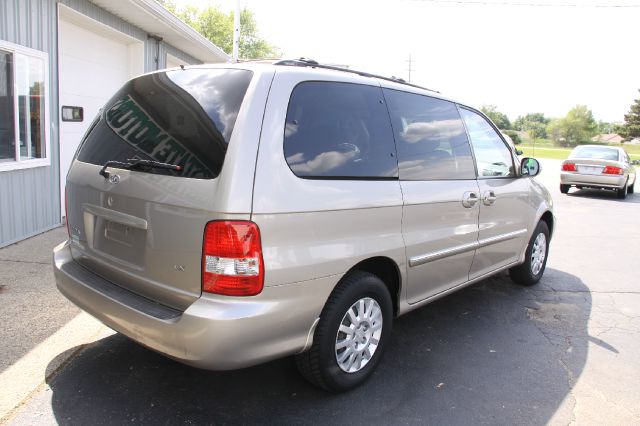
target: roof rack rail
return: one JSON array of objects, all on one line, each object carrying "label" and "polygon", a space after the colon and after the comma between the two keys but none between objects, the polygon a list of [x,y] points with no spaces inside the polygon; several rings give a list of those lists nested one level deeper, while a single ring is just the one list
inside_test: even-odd
[{"label": "roof rack rail", "polygon": [[359,75],[361,76],[375,78],[393,82],[402,84],[436,93],[440,93],[440,92],[432,89],[406,82],[404,79],[395,77],[387,77],[369,73],[336,66],[321,64],[312,59],[302,57],[298,59],[287,59],[278,61],[273,63],[275,65],[291,66],[308,67],[326,69],[345,72]]}]

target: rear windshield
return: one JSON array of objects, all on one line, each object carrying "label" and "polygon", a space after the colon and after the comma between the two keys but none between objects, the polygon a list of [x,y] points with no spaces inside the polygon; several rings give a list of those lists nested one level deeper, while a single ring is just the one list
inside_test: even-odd
[{"label": "rear windshield", "polygon": [[78,154],[78,160],[99,165],[111,160],[125,162],[129,159],[140,159],[157,161],[182,166],[183,170],[179,172],[157,168],[146,168],[145,172],[201,179],[211,179],[217,177],[220,172],[238,113],[252,76],[252,71],[227,69],[188,69],[162,72],[142,76],[128,82],[105,106],[96,122],[86,135]]},{"label": "rear windshield", "polygon": [[618,161],[619,157],[619,151],[616,149],[605,147],[580,146],[575,148],[571,155],[571,158],[585,158]]}]

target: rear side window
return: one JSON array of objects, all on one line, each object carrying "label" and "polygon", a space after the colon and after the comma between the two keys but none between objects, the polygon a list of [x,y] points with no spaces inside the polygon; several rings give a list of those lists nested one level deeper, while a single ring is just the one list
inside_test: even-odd
[{"label": "rear side window", "polygon": [[384,94],[388,103],[398,151],[400,180],[454,180],[475,179],[476,175],[469,142],[461,119],[455,104],[439,99],[421,95],[385,89]]},{"label": "rear side window", "polygon": [[287,111],[284,141],[284,151],[287,162],[293,173],[300,177],[320,179],[397,179],[397,165],[393,136],[381,89],[377,87],[346,83],[324,82],[304,82],[295,87],[292,93]]},{"label": "rear side window", "polygon": [[224,69],[188,69],[163,72],[146,75],[127,82],[123,87],[105,106],[99,119],[87,134],[78,154],[78,160],[99,165],[111,160],[124,162],[129,159],[146,159],[183,166],[182,172],[154,168],[145,170],[152,173],[202,179],[216,178],[220,172],[237,115],[252,77],[252,71]]}]

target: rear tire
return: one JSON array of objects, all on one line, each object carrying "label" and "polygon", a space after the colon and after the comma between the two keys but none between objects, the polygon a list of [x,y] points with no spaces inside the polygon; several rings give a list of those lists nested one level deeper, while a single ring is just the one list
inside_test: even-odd
[{"label": "rear tire", "polygon": [[567,194],[571,186],[570,185],[560,184],[560,192],[564,194]]},{"label": "rear tire", "polygon": [[525,286],[531,286],[537,283],[544,273],[548,256],[549,230],[546,222],[540,221],[536,227],[527,247],[524,263],[509,270],[510,277],[516,283]]},{"label": "rear tire", "polygon": [[618,200],[619,199],[625,199],[627,194],[627,183],[625,183],[625,185],[621,188],[616,190]]},{"label": "rear tire", "polygon": [[311,383],[330,392],[343,392],[360,385],[371,375],[379,363],[390,336],[393,318],[393,310],[391,297],[385,284],[376,276],[370,273],[359,271],[354,271],[343,278],[334,290],[322,311],[310,350],[295,356],[296,363],[301,374]]},{"label": "rear tire", "polygon": [[635,181],[634,184],[630,185],[627,190],[628,194],[633,194],[634,192]]}]

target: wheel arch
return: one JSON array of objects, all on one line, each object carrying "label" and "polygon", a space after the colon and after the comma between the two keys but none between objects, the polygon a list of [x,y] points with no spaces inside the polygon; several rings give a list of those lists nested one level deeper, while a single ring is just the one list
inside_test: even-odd
[{"label": "wheel arch", "polygon": [[356,270],[370,273],[381,279],[389,291],[393,305],[393,312],[394,316],[398,316],[400,299],[401,283],[401,275],[400,270],[396,262],[388,257],[378,256],[362,260],[346,272],[344,276]]},{"label": "wheel arch", "polygon": [[554,229],[555,220],[553,215],[551,211],[547,210],[540,218],[540,221],[544,221],[546,223],[549,230],[550,237],[553,235]]}]

